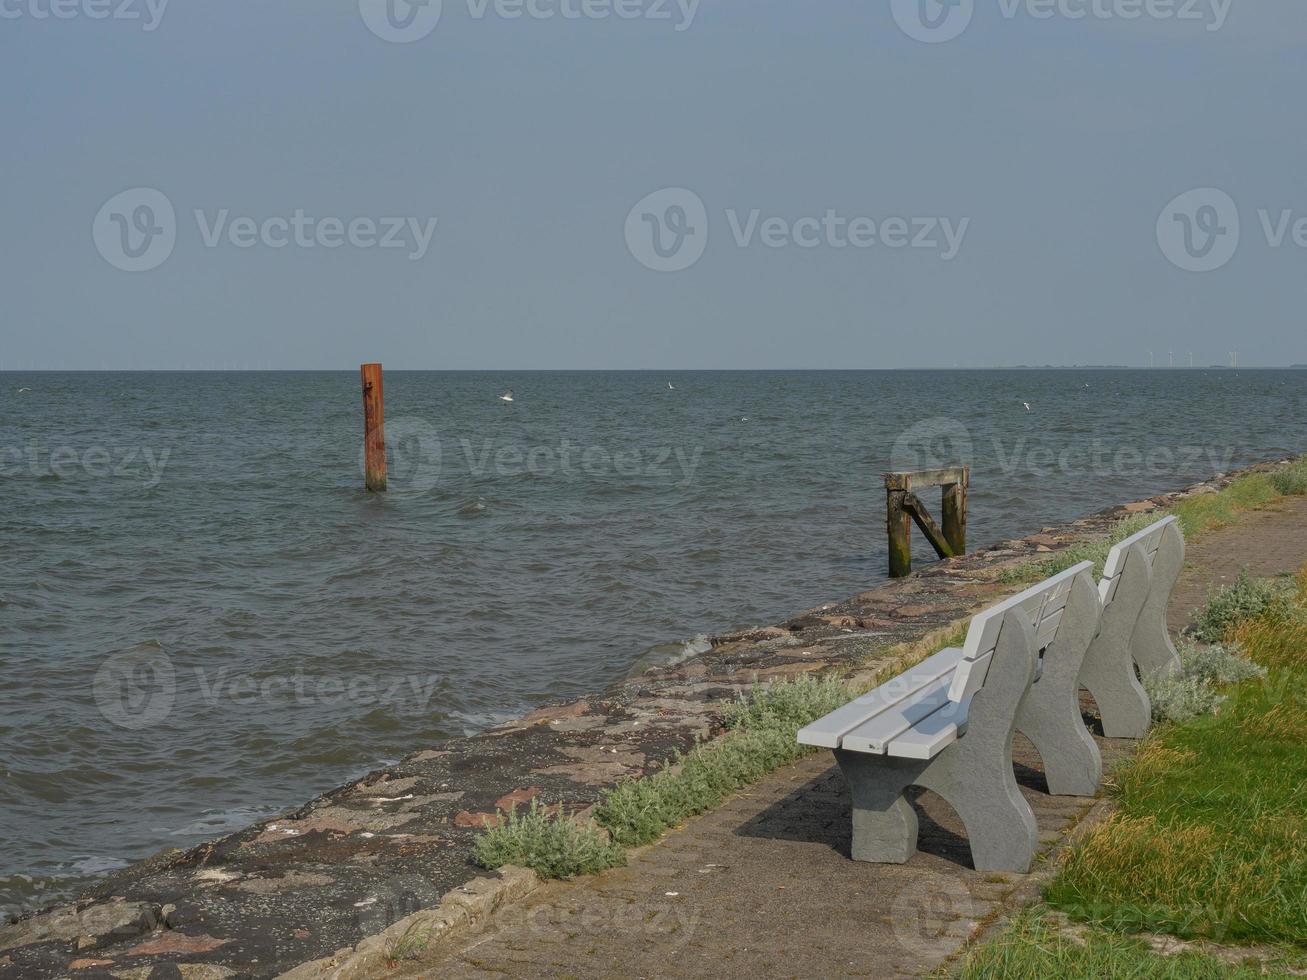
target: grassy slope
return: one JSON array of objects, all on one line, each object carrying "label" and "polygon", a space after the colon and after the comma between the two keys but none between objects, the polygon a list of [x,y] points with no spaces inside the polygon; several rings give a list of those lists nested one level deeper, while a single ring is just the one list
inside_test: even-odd
[{"label": "grassy slope", "polygon": [[1116,775],[1119,811],[1074,849],[1047,894],[1049,901],[1076,917],[1105,924],[1232,941],[1264,941],[1307,946],[1307,578],[1300,578],[1294,603],[1237,628],[1233,637],[1251,659],[1268,669],[1268,677],[1232,686],[1219,714],[1162,729]]}]

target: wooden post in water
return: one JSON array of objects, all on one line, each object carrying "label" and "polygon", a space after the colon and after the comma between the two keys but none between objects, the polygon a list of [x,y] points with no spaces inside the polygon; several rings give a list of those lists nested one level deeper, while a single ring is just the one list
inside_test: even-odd
[{"label": "wooden post in water", "polygon": [[[914,521],[940,557],[945,558],[963,554],[966,550],[967,490],[969,483],[969,467],[961,466],[933,470],[886,473],[884,478],[887,494],[887,523],[890,578],[903,577],[911,573],[911,526]],[[914,491],[917,487],[941,486],[943,528],[936,523]]]},{"label": "wooden post in water", "polygon": [[361,373],[365,429],[365,488],[372,492],[384,492],[387,488],[387,472],[384,430],[384,406],[382,368],[380,363],[361,364]]},{"label": "wooden post in water", "polygon": [[907,576],[911,571],[911,517],[904,505],[907,491],[890,488],[887,477],[887,523],[890,577],[895,578]]},{"label": "wooden post in water", "polygon": [[960,478],[957,482],[944,484],[942,488],[942,514],[943,534],[951,548],[953,555],[966,554],[967,495],[969,480],[969,467],[960,467]]}]

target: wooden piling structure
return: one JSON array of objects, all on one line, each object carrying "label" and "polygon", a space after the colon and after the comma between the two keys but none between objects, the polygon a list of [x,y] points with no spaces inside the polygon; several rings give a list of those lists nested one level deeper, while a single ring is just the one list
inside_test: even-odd
[{"label": "wooden piling structure", "polygon": [[360,365],[364,411],[364,427],[365,431],[364,448],[365,487],[369,492],[384,492],[387,488],[387,470],[384,431],[384,406],[382,366],[379,362]]},{"label": "wooden piling structure", "polygon": [[[931,470],[890,472],[884,477],[887,494],[887,520],[889,575],[894,578],[907,576],[911,571],[911,525],[915,522],[941,559],[964,554],[966,550],[967,492],[969,484],[969,467],[960,466]],[[942,528],[935,521],[914,491],[918,488],[940,486],[942,490]]]}]

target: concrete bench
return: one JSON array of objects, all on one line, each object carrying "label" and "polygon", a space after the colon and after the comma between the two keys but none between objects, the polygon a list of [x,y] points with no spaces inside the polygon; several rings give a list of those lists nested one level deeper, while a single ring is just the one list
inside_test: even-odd
[{"label": "concrete bench", "polygon": [[1167,517],[1116,544],[1109,553],[1099,587],[1103,608],[1100,630],[1085,658],[1080,681],[1097,703],[1106,736],[1125,738],[1143,738],[1150,724],[1150,703],[1135,671],[1145,677],[1178,669],[1181,663],[1167,630],[1166,609],[1184,562],[1184,543],[1177,517]]},{"label": "concrete bench", "polygon": [[976,869],[1027,872],[1033,859],[1038,839],[1035,817],[1016,784],[1011,751],[1014,731],[1022,731],[1040,751],[1053,792],[1094,793],[1102,773],[1099,752],[1080,715],[1078,700],[1082,662],[1098,630],[1100,602],[1092,577],[1092,563],[1084,562],[974,616],[962,648],[948,648],[798,732],[801,744],[831,748],[850,786],[853,803],[853,856],[856,860],[903,863],[916,851],[917,819],[903,792],[912,784],[936,791],[956,810],[967,830]]}]

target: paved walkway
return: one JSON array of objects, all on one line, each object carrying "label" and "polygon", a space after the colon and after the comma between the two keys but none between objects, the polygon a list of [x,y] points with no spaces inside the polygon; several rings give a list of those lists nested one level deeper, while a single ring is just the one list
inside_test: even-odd
[{"label": "paved walkway", "polygon": [[[505,913],[490,930],[437,957],[400,966],[390,976],[457,977],[548,976],[569,977],[879,977],[916,975],[931,969],[958,950],[977,925],[1019,900],[1024,876],[974,872],[957,817],[938,797],[926,792],[917,799],[921,826],[920,853],[904,866],[873,865],[849,861],[849,801],[842,779],[824,752],[781,771],[635,855],[630,866],[590,878],[548,885]],[[1176,590],[1170,616],[1173,627],[1185,623],[1204,600],[1211,585],[1232,579],[1245,564],[1259,576],[1294,571],[1307,559],[1307,498],[1297,498],[1206,536],[1188,547],[1188,565]],[[1015,749],[1019,782],[1037,817],[1046,852],[1089,810],[1093,800],[1047,796],[1038,758],[1020,736]],[[1129,749],[1129,743],[1099,739],[1108,765]]]}]

